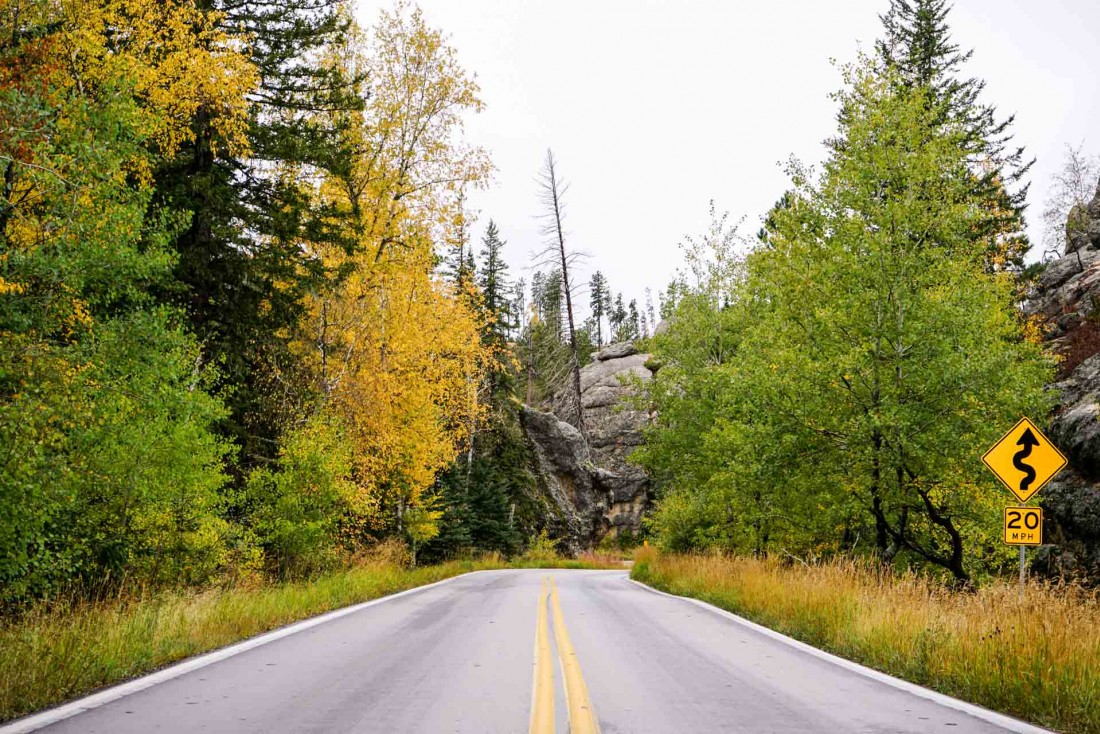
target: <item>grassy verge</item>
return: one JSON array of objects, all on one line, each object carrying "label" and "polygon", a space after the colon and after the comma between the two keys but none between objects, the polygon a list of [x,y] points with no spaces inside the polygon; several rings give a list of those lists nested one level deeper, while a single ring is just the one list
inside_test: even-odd
[{"label": "grassy verge", "polygon": [[373,562],[308,581],[246,588],[213,589],[201,592],[181,592],[118,599],[97,603],[55,604],[0,625],[0,721],[24,715],[187,658],[311,616],[472,571],[516,567],[593,568],[622,567],[620,560],[590,555],[577,560],[521,558],[512,565],[493,558],[409,569],[393,562]]},{"label": "grassy verge", "polygon": [[637,553],[631,577],[662,590],[701,599],[810,644],[874,668],[979,705],[1066,732],[1100,732],[1100,604],[1096,595],[1074,588],[1029,585],[1021,598],[1017,586],[1007,582],[993,582],[972,593],[954,593],[931,580],[910,576],[898,577],[852,561],[806,566],[737,558],[665,555],[648,550]]}]

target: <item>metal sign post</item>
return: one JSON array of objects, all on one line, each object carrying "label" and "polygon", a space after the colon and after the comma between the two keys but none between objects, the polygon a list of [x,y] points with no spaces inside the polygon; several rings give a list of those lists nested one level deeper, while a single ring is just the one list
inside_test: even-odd
[{"label": "metal sign post", "polygon": [[1031,545],[1038,546],[1042,544],[1043,528],[1042,509],[1038,507],[1018,506],[1005,507],[1003,540],[1006,545],[1019,545],[1020,575],[1020,591],[1021,597],[1026,581],[1026,546]]}]

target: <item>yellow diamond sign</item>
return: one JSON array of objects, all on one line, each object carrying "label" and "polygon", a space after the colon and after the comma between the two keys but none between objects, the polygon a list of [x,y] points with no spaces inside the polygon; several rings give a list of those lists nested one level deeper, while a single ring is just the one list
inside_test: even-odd
[{"label": "yellow diamond sign", "polygon": [[1067,459],[1033,423],[1025,416],[982,457],[983,462],[1021,502],[1025,502],[1037,492],[1067,464]]}]

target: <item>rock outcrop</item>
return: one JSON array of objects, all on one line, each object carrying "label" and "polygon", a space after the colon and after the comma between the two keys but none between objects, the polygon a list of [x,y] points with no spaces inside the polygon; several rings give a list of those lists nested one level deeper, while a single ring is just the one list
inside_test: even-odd
[{"label": "rock outcrop", "polygon": [[1048,515],[1045,540],[1052,545],[1042,547],[1036,560],[1038,570],[1054,575],[1080,575],[1100,579],[1100,185],[1090,204],[1075,208],[1068,217],[1065,254],[1045,266],[1026,311],[1041,318],[1048,328],[1049,349],[1061,357],[1059,380],[1053,387],[1059,392],[1059,405],[1050,423],[1050,437],[1068,457],[1071,464],[1042,490],[1041,503]]},{"label": "rock outcrop", "polygon": [[638,533],[648,501],[649,480],[644,471],[628,462],[629,454],[643,442],[643,431],[650,419],[648,413],[633,404],[631,398],[638,383],[652,379],[652,372],[647,365],[650,355],[638,353],[634,343],[624,342],[605,347],[581,371],[582,406],[588,435],[587,443],[574,426],[552,414],[525,405],[521,415],[524,428],[537,459],[540,477],[546,486],[546,493],[558,510],[550,529],[568,552],[575,552],[592,547],[606,537]]},{"label": "rock outcrop", "polygon": [[590,539],[594,534],[593,517],[599,513],[599,498],[593,490],[588,447],[579,430],[570,424],[557,418],[554,414],[523,406],[521,413],[521,423],[537,461],[537,474],[550,510],[547,514],[547,529],[550,535],[558,541],[560,550],[571,556],[591,546]]}]

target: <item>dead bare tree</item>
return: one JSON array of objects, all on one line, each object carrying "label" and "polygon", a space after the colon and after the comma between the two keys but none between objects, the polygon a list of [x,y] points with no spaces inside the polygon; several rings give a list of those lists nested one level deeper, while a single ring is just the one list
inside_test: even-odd
[{"label": "dead bare tree", "polygon": [[1087,220],[1084,214],[1084,209],[1097,190],[1097,181],[1100,176],[1100,156],[1083,153],[1084,143],[1076,147],[1067,145],[1062,167],[1053,175],[1042,214],[1043,226],[1043,261],[1058,257],[1068,241],[1087,235],[1081,230]]},{"label": "dead bare tree", "polygon": [[559,261],[566,309],[572,376],[572,394],[574,401],[576,426],[587,442],[587,431],[583,413],[581,397],[580,362],[572,300],[570,271],[577,254],[567,252],[564,227],[564,197],[569,187],[560,179],[553,151],[548,148],[543,168],[538,178],[541,200],[544,207],[542,233],[546,239],[545,247],[536,258],[545,261]]}]

